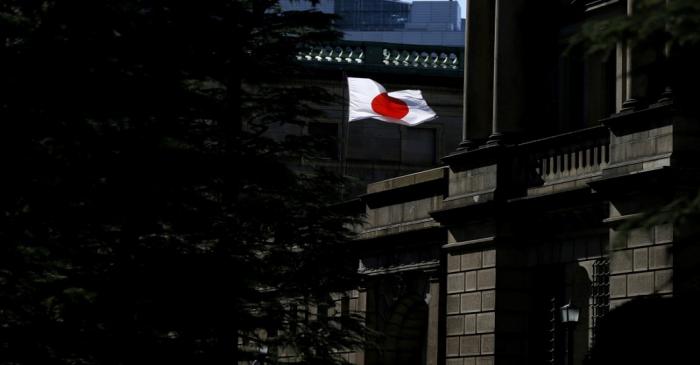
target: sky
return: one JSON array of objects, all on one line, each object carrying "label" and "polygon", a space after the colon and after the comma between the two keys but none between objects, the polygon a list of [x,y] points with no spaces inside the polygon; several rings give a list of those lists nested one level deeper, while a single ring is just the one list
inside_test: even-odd
[{"label": "sky", "polygon": [[466,0],[458,0],[458,2],[460,3],[460,7],[462,14],[461,12],[461,17],[464,18],[466,17]]}]

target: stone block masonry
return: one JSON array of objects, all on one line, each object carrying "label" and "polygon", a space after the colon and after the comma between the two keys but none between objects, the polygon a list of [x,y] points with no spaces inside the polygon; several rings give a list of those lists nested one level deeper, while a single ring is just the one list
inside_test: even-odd
[{"label": "stone block masonry", "polygon": [[446,352],[446,364],[493,364],[495,348],[495,327],[496,317],[495,313],[496,259],[496,252],[494,248],[483,247],[471,250],[463,247],[446,252],[447,269],[446,330],[445,334]]}]

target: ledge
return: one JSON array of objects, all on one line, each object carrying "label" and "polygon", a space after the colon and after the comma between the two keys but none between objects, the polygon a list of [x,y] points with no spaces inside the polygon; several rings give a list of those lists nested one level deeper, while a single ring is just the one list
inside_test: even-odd
[{"label": "ledge", "polygon": [[633,214],[629,214],[620,216],[612,217],[607,218],[603,220],[603,224],[604,223],[612,225],[616,225],[633,219],[637,219],[641,218],[645,215],[641,213],[635,213]]},{"label": "ledge", "polygon": [[423,230],[440,227],[439,223],[435,222],[432,218],[419,219],[421,220],[397,223],[389,225],[377,227],[374,227],[370,229],[359,232],[357,235],[360,240],[367,240],[382,237]]},{"label": "ledge", "polygon": [[580,185],[570,189],[553,192],[549,194],[525,196],[510,199],[506,202],[514,209],[548,209],[560,206],[565,203],[570,204],[578,204],[582,202],[590,203],[598,200],[597,193],[587,183],[584,185]]},{"label": "ledge", "polygon": [[448,189],[447,174],[447,167],[441,167],[433,169],[419,172],[373,183],[367,186],[367,193],[358,197],[368,205],[371,209],[384,206],[401,203],[405,203],[425,198],[434,197],[442,198],[446,194]]},{"label": "ledge", "polygon": [[372,276],[393,273],[408,271],[429,270],[431,271],[439,267],[439,260],[432,260],[434,261],[429,261],[410,264],[387,267],[388,268],[366,269],[358,269],[358,273],[364,275]]},{"label": "ledge", "polygon": [[460,247],[467,246],[471,246],[481,244],[490,243],[495,241],[495,236],[488,236],[490,237],[486,237],[477,239],[452,243],[441,246],[442,249],[446,249],[447,250]]},{"label": "ledge", "polygon": [[415,185],[445,179],[447,167],[441,167],[401,176],[373,183],[367,185],[367,194],[362,195],[362,197],[397,189],[404,188]]},{"label": "ledge", "polygon": [[[469,210],[487,210],[493,209],[496,204],[496,200],[489,200],[477,203],[453,206],[451,206],[436,210],[429,213],[432,218],[436,221],[442,223],[448,223],[455,218],[463,220],[466,217],[459,215],[462,213]],[[484,214],[487,212],[483,212]]]},{"label": "ledge", "polygon": [[485,145],[474,149],[458,151],[443,157],[441,160],[451,167],[477,167],[495,164],[509,146],[503,145]]},{"label": "ledge", "polygon": [[672,153],[666,153],[664,154],[650,156],[638,159],[630,160],[608,165],[605,169],[602,170],[602,177],[606,179],[648,172],[671,167],[671,161]]},{"label": "ledge", "polygon": [[473,205],[482,204],[486,202],[494,200],[496,188],[491,189],[463,194],[452,196],[445,198],[442,203],[443,207],[444,208],[440,210],[446,210],[469,206]]},{"label": "ledge", "polygon": [[607,139],[609,136],[609,131],[607,127],[601,124],[602,125],[577,130],[564,133],[543,138],[529,141],[518,144],[517,147],[528,150],[546,148],[553,146],[572,145],[577,143],[580,144],[590,142],[594,142],[600,139]]},{"label": "ledge", "polygon": [[672,102],[665,104],[653,104],[646,108],[638,110],[616,113],[607,118],[601,119],[600,122],[611,130],[616,135],[621,135],[628,134],[670,124],[672,123],[668,118],[674,114],[676,110]]},{"label": "ledge", "polygon": [[602,178],[590,182],[587,184],[597,192],[605,196],[610,197],[616,196],[621,191],[630,192],[634,189],[645,189],[656,188],[660,184],[665,184],[670,185],[677,178],[674,167],[662,167],[655,169],[646,171],[642,170],[631,173],[611,176],[604,174]]},{"label": "ledge", "polygon": [[603,176],[600,170],[596,172],[560,180],[538,186],[528,187],[526,197],[534,197],[550,195],[578,189],[588,189],[588,183]]}]

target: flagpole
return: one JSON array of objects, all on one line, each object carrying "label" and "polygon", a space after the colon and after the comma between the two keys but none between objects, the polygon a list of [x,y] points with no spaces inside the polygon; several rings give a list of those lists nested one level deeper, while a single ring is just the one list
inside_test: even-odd
[{"label": "flagpole", "polygon": [[341,124],[341,135],[342,139],[341,144],[342,151],[340,151],[341,159],[341,173],[344,178],[347,174],[347,156],[349,136],[349,125],[347,113],[347,108],[348,102],[346,94],[347,85],[347,78],[345,70],[342,70],[342,101]]},{"label": "flagpole", "polygon": [[[337,131],[337,156],[339,164],[339,168],[338,172],[342,174],[343,170],[344,152],[344,146],[345,142],[344,133],[344,125],[343,121],[345,118],[345,81],[341,79],[341,119],[339,125],[340,128]],[[344,74],[344,70],[341,74]]]}]

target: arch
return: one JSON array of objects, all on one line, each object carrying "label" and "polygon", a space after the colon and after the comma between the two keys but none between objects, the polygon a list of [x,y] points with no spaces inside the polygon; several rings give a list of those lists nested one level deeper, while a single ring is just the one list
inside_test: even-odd
[{"label": "arch", "polygon": [[389,315],[385,323],[385,339],[382,349],[382,364],[390,365],[392,364],[417,365],[426,363],[427,328],[428,316],[428,307],[423,298],[416,294],[409,294],[399,299],[390,310]]}]

